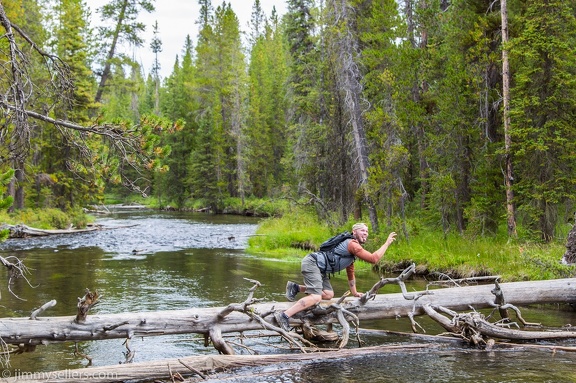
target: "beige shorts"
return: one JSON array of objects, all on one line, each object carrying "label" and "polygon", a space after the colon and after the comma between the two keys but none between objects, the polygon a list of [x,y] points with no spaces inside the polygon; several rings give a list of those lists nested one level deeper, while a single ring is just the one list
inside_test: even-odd
[{"label": "beige shorts", "polygon": [[306,287],[306,294],[310,294],[321,295],[323,290],[333,291],[330,281],[327,275],[322,273],[320,269],[317,264],[315,257],[316,253],[311,253],[304,257],[301,263],[301,272],[304,278],[304,283]]}]

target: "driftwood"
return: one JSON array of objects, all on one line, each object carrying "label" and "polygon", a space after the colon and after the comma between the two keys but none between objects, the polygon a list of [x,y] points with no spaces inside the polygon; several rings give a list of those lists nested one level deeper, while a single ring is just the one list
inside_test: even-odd
[{"label": "driftwood", "polygon": [[[365,347],[361,348],[323,351],[320,355],[316,353],[297,353],[262,355],[217,355],[193,356],[110,366],[93,367],[77,370],[66,370],[45,372],[27,373],[18,372],[1,381],[8,383],[17,383],[24,380],[30,383],[74,383],[81,381],[85,383],[129,382],[171,382],[184,380],[174,379],[175,376],[180,376],[188,382],[200,382],[207,379],[211,381],[224,380],[232,375],[237,379],[241,378],[242,374],[252,376],[252,369],[246,369],[278,364],[284,367],[288,364],[295,363],[315,363],[320,359],[324,361],[370,356],[381,356],[385,358],[386,354],[402,352],[415,353],[446,352],[455,339],[441,336],[433,336],[416,334],[412,336],[429,339],[431,343],[426,343]],[[501,350],[521,350],[529,348],[553,353],[559,351],[576,352],[576,348],[572,347],[545,346],[528,344],[522,345],[506,343],[497,343],[490,351]],[[486,352],[483,350],[466,349],[468,353],[475,352]],[[272,374],[277,373],[278,369],[269,369]]]},{"label": "driftwood", "polygon": [[14,225],[2,224],[4,225],[0,225],[0,230],[9,229],[9,238],[13,239],[22,238],[38,237],[45,236],[67,234],[73,234],[104,230],[132,227],[137,226],[136,224],[132,225],[117,226],[111,227],[106,227],[96,224],[89,224],[86,228],[78,229],[71,227],[67,229],[43,229],[33,228],[22,224]]},{"label": "driftwood", "polygon": [[[163,379],[174,382],[190,375],[202,379],[224,368],[315,360],[319,351],[323,351],[322,359],[343,357],[376,351],[380,353],[387,350],[428,350],[441,347],[440,342],[433,344],[386,347],[345,349],[349,334],[349,322],[354,323],[359,342],[359,321],[366,319],[382,319],[406,317],[413,321],[414,316],[427,314],[460,339],[482,346],[487,352],[498,346],[493,339],[553,339],[576,338],[576,332],[565,331],[543,332],[511,330],[491,324],[475,311],[471,314],[457,314],[454,310],[492,308],[501,312],[510,308],[519,314],[519,310],[507,301],[521,305],[552,303],[574,303],[576,299],[576,279],[505,283],[489,285],[435,289],[409,293],[404,284],[404,278],[411,274],[413,267],[408,269],[398,278],[382,279],[363,297],[369,299],[343,297],[335,301],[325,302],[295,318],[291,318],[291,325],[308,329],[323,323],[330,330],[333,323],[340,323],[343,332],[335,349],[320,349],[296,332],[287,332],[276,326],[272,313],[276,310],[284,310],[294,303],[260,303],[253,295],[259,283],[254,280],[246,301],[224,307],[153,312],[98,315],[80,309],[92,307],[98,297],[88,291],[83,299],[79,299],[79,313],[83,314],[81,322],[74,317],[43,317],[39,316],[51,303],[34,312],[31,318],[12,318],[0,319],[0,339],[7,344],[17,345],[13,352],[33,351],[36,345],[57,342],[126,338],[127,364],[75,371],[38,373],[40,376],[12,377],[17,380],[66,382],[71,381],[114,381]],[[195,357],[130,364],[128,341],[133,337],[153,336],[195,333],[204,335],[206,345],[210,340],[219,352],[228,355]],[[225,333],[244,333],[262,329],[281,336],[295,349],[302,353],[263,356],[251,355],[235,356],[232,342],[223,338]],[[403,292],[398,294],[376,294],[378,289],[390,282],[399,283]],[[452,316],[450,319],[438,312]],[[322,335],[334,335],[329,331]],[[89,356],[81,355],[89,360]]]},{"label": "driftwood", "polygon": [[[0,337],[8,344],[48,344],[54,342],[73,342],[91,340],[112,339],[179,334],[197,333],[207,336],[216,329],[218,334],[233,333],[262,329],[272,325],[269,329],[278,329],[271,313],[275,310],[284,310],[294,303],[284,302],[275,302],[260,303],[248,300],[239,307],[191,308],[193,309],[150,312],[88,315],[84,323],[75,323],[75,316],[51,317],[36,316],[36,321],[25,318],[0,318]],[[419,299],[407,300],[403,293],[387,294],[376,294],[364,305],[359,298],[346,298],[340,305],[360,320],[391,319],[402,317],[425,315],[424,305],[440,306],[455,310],[467,310],[471,307],[478,309],[495,307],[494,298],[491,285],[438,289],[411,294]],[[520,306],[532,304],[559,303],[576,303],[576,278],[543,281],[501,283],[500,286],[506,296],[506,300]],[[304,318],[308,323],[316,325],[321,324],[338,323],[337,315],[333,314],[316,316],[309,314]],[[302,326],[303,319],[291,319],[291,326]],[[260,320],[256,320],[250,313],[258,314]],[[329,305],[334,302],[322,302]]]},{"label": "driftwood", "polygon": [[71,227],[68,229],[39,229],[30,227],[26,225],[21,224],[15,225],[10,225],[4,224],[0,229],[9,229],[9,238],[24,238],[33,237],[54,235],[61,234],[68,234],[81,233],[95,231],[102,229],[100,226],[96,225],[89,226],[83,229],[76,229]]},{"label": "driftwood", "polygon": [[[572,331],[535,331],[517,330],[509,328],[509,323],[500,322],[500,325],[488,322],[483,314],[475,311],[470,313],[460,314],[442,307],[434,308],[428,304],[423,307],[427,314],[444,328],[450,332],[476,345],[486,345],[487,338],[492,338],[514,340],[520,341],[531,340],[571,339],[576,338],[576,330]],[[451,315],[450,319],[439,313],[438,311]]]},{"label": "driftwood", "polygon": [[96,291],[93,293],[87,288],[85,294],[83,298],[78,298],[77,306],[78,310],[76,317],[74,321],[75,323],[80,324],[85,323],[89,310],[99,302],[99,295]]},{"label": "driftwood", "polygon": [[80,370],[69,370],[32,373],[20,376],[16,375],[1,381],[8,383],[15,383],[23,381],[34,383],[56,382],[61,383],[92,382],[97,383],[133,381],[152,381],[162,379],[166,381],[179,381],[171,378],[177,373],[184,377],[195,377],[201,381],[206,378],[217,379],[220,373],[244,367],[255,367],[276,364],[282,364],[300,362],[317,362],[320,357],[324,361],[349,357],[372,355],[383,355],[400,351],[419,352],[429,352],[434,349],[444,349],[442,345],[411,344],[400,346],[380,346],[324,352],[320,355],[313,353],[302,354],[298,353],[269,355],[225,355],[193,356],[182,358],[98,367],[92,367]]}]

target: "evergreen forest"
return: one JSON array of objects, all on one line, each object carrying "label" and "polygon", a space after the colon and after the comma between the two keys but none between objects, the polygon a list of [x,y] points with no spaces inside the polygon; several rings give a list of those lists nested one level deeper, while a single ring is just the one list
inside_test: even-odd
[{"label": "evergreen forest", "polygon": [[[2,0],[0,7],[0,176],[11,210],[56,208],[66,211],[102,202],[106,192],[126,196],[133,192],[155,200],[159,206],[183,209],[199,203],[216,214],[224,211],[229,200],[286,200],[313,206],[319,219],[338,227],[353,217],[369,222],[374,232],[393,226],[408,238],[422,226],[460,235],[491,236],[501,232],[548,243],[559,236],[559,227],[574,219],[576,175],[576,2],[563,0],[286,0],[286,14],[264,14],[259,0],[253,0],[250,25],[243,29],[229,3],[197,0],[201,13],[191,16],[191,29],[168,77],[161,78],[158,62],[151,68],[144,68],[120,48],[129,45],[162,55],[162,30],[139,22],[139,15],[154,12],[154,0],[110,0],[95,12],[105,23],[98,27],[90,26],[89,9],[83,0]],[[145,44],[142,31],[154,30],[154,40]]]}]

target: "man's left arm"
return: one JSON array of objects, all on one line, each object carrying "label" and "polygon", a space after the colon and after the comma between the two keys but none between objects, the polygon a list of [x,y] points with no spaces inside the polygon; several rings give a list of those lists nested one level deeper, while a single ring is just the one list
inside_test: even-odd
[{"label": "man's left arm", "polygon": [[358,292],[356,288],[355,274],[354,269],[354,263],[353,263],[347,267],[346,270],[348,282],[349,289],[352,295],[356,297],[360,297],[364,294]]}]

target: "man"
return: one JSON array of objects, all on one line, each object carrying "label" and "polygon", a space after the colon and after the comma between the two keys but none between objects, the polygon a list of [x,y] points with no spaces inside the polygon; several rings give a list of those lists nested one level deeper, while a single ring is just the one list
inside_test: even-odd
[{"label": "man", "polygon": [[352,238],[344,240],[334,250],[336,260],[333,265],[328,260],[325,253],[321,252],[312,253],[305,256],[301,263],[301,269],[304,279],[304,285],[300,285],[294,282],[288,281],[286,288],[286,296],[289,301],[294,301],[297,294],[301,292],[308,294],[284,312],[278,311],[273,314],[279,326],[286,331],[290,331],[289,318],[297,313],[317,304],[322,300],[328,300],[334,298],[334,292],[327,275],[346,269],[350,293],[356,297],[360,297],[364,294],[357,292],[354,269],[354,260],[358,258],[373,264],[377,263],[382,257],[391,243],[396,239],[396,232],[390,233],[385,243],[372,254],[361,246],[366,242],[368,235],[368,226],[363,223],[355,223],[352,228]]}]

